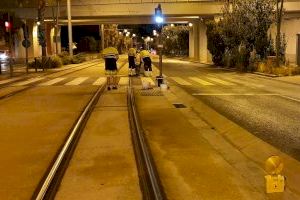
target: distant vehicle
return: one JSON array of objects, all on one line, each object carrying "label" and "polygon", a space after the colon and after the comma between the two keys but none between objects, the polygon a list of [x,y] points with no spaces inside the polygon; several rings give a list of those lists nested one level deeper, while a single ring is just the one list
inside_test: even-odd
[{"label": "distant vehicle", "polygon": [[0,50],[0,61],[3,61],[1,62],[5,61],[4,62],[7,61],[8,57],[9,59],[9,51],[7,50]]}]

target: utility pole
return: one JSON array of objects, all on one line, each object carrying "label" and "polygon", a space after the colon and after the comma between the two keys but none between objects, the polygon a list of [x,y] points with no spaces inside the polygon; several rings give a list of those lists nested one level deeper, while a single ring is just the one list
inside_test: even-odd
[{"label": "utility pole", "polygon": [[68,31],[69,47],[69,52],[70,56],[73,56],[73,44],[72,31],[71,10],[71,0],[67,0],[67,5],[68,21]]},{"label": "utility pole", "polygon": [[56,1],[57,5],[56,18],[55,34],[55,38],[56,50],[56,56],[58,53],[58,36],[59,24],[59,20],[58,22],[59,18],[59,13],[60,9],[59,8],[60,4],[60,0],[58,0]]}]

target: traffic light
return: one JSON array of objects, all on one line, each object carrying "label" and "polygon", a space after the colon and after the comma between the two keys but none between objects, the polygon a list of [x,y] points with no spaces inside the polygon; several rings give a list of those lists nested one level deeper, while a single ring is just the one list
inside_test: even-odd
[{"label": "traffic light", "polygon": [[162,13],[161,5],[159,3],[157,8],[155,8],[155,19],[156,23],[160,24],[161,23],[164,21]]},{"label": "traffic light", "polygon": [[9,31],[11,28],[11,23],[7,21],[5,21],[5,26],[6,32],[10,32]]}]

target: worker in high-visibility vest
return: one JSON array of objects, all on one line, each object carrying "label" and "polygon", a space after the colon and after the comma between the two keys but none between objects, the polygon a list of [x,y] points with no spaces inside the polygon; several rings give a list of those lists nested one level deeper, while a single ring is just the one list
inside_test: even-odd
[{"label": "worker in high-visibility vest", "polygon": [[151,76],[152,74],[152,63],[150,55],[150,52],[149,51],[144,49],[144,51],[143,49],[140,53],[141,61],[143,62],[144,66],[144,70],[145,76]]},{"label": "worker in high-visibility vest", "polygon": [[117,49],[111,46],[109,46],[102,51],[102,56],[105,60],[105,73],[107,76],[107,88],[108,90],[113,89],[117,89],[118,83],[117,70],[118,72],[117,64],[118,63],[116,63],[119,57],[119,54]]},{"label": "worker in high-visibility vest", "polygon": [[136,74],[135,67],[136,69],[135,63],[136,51],[135,46],[131,48],[130,48],[128,52],[128,56],[129,70],[129,76],[134,75]]}]

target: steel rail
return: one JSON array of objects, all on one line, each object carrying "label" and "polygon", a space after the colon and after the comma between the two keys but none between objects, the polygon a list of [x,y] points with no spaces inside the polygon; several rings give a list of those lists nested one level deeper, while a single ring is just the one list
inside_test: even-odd
[{"label": "steel rail", "polygon": [[137,165],[140,181],[140,185],[143,195],[143,199],[148,200],[163,200],[167,199],[162,187],[158,174],[145,137],[142,127],[141,127],[135,102],[134,93],[133,89],[131,85],[131,79],[129,79],[129,84],[127,101],[128,105],[129,112],[129,118],[131,130],[132,138],[134,149]]},{"label": "steel rail", "polygon": [[40,184],[40,187],[36,189],[35,193],[33,195],[32,199],[39,200],[50,199],[54,199],[55,194],[62,179],[64,173],[71,158],[83,130],[89,117],[92,112],[94,107],[99,99],[105,88],[105,84],[98,88],[98,89],[89,102],[77,120],[75,124],[71,130],[69,135],[66,140],[61,149],[54,160],[53,165],[49,169]]}]

